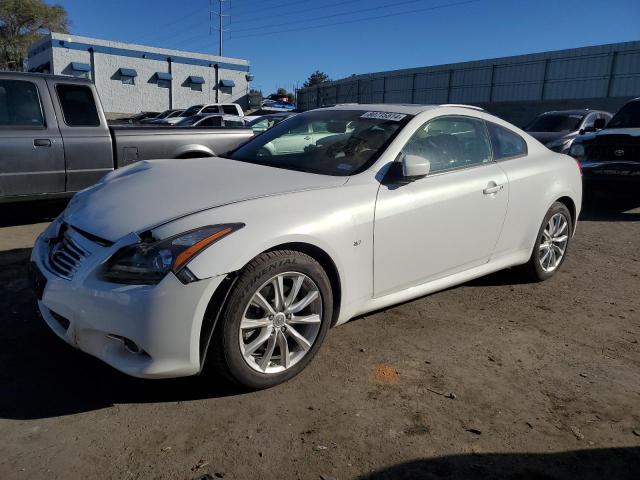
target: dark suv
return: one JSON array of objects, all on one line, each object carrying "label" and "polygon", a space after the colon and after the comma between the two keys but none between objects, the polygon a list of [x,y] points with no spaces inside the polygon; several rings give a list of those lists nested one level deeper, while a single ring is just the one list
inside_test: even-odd
[{"label": "dark suv", "polygon": [[604,127],[600,131],[577,138],[571,147],[570,154],[579,161],[582,167],[585,184],[598,185],[605,187],[610,187],[614,185],[631,185],[637,188],[640,184],[640,97],[625,104],[614,116],[607,125],[597,124],[595,128]]}]

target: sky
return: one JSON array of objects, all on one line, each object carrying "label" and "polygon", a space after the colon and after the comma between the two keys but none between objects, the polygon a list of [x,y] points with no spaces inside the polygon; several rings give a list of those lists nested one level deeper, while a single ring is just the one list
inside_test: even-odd
[{"label": "sky", "polygon": [[[317,69],[336,79],[355,74],[473,60],[635,40],[640,40],[640,0],[281,0],[225,0],[223,4],[224,22],[224,55],[249,60],[255,78],[251,87],[261,89],[265,95],[280,87],[292,90]],[[45,0],[65,6],[71,22],[70,33],[78,35],[204,53],[218,54],[218,0]],[[210,17],[211,5],[214,11],[212,28]]]}]

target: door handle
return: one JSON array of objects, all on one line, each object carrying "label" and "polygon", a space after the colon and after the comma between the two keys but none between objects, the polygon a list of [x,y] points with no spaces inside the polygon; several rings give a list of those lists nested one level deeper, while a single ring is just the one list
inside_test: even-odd
[{"label": "door handle", "polygon": [[51,147],[51,140],[49,139],[34,139],[34,147]]},{"label": "door handle", "polygon": [[493,184],[492,186],[488,186],[483,190],[483,194],[488,195],[493,194],[498,192],[504,188],[504,185],[500,184],[500,185]]}]

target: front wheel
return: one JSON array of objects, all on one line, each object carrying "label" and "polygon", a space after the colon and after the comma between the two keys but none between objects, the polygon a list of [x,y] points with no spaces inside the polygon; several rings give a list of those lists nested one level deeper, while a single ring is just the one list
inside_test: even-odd
[{"label": "front wheel", "polygon": [[554,275],[564,261],[572,234],[572,222],[571,215],[567,207],[563,204],[559,202],[555,202],[548,211],[543,221],[538,234],[531,257],[525,266],[525,272],[530,279],[536,281],[542,281],[547,279]]},{"label": "front wheel", "polygon": [[317,352],[330,326],[332,315],[333,300],[330,282],[324,269],[311,257],[301,252],[284,250],[264,253],[255,258],[243,269],[224,309],[214,345],[218,368],[224,374],[243,386],[254,389],[271,387],[292,378],[305,368]]}]

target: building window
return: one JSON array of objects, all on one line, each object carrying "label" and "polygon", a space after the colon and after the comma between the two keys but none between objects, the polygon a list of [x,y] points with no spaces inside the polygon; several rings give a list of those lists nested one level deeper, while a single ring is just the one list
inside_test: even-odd
[{"label": "building window", "polygon": [[70,67],[72,75],[79,78],[83,78],[90,79],[91,66],[89,64],[77,62],[71,62]]},{"label": "building window", "polygon": [[135,77],[137,77],[137,72],[135,69],[125,68],[119,68],[119,74],[122,84],[127,85],[135,85]]},{"label": "building window", "polygon": [[205,80],[202,76],[201,76],[192,75],[188,77],[188,81],[190,85],[191,90],[196,91],[202,91]]},{"label": "building window", "polygon": [[156,72],[156,78],[158,87],[163,88],[170,88],[171,84],[172,76],[172,74],[167,72]]}]

